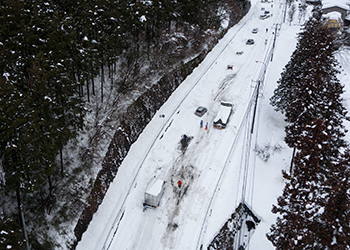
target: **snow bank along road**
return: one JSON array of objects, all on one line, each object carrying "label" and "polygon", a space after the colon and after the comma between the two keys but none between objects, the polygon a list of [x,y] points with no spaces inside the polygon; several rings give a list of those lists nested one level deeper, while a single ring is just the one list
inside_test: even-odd
[{"label": "snow bank along road", "polygon": [[[201,64],[178,88],[146,128],[125,159],[103,202],[99,208],[77,248],[77,249],[195,249],[209,244],[214,235],[206,231],[208,217],[215,217],[210,207],[215,191],[221,188],[218,185],[225,166],[236,169],[236,173],[232,179],[232,183],[240,183],[239,162],[229,161],[231,151],[248,108],[251,104],[262,69],[266,67],[266,56],[273,43],[273,36],[272,32],[282,17],[282,10],[280,2],[264,3],[253,0],[251,10],[236,26],[231,29]],[[155,209],[148,209],[143,212],[143,193],[156,178],[166,181],[164,195],[159,206]],[[226,130],[217,130],[211,126],[219,107],[220,101],[228,101],[234,104],[234,111]],[[191,139],[185,152],[180,149],[180,140],[184,134]],[[193,114],[198,106],[208,107],[208,113],[200,118]],[[264,20],[259,19],[263,7],[274,15]],[[219,192],[238,192],[242,188],[236,185],[236,190],[226,190],[222,188]],[[254,38],[254,45],[246,45],[247,38]],[[176,184],[179,179],[184,185],[179,189]],[[259,28],[257,35],[252,33],[253,28]],[[243,55],[236,55],[236,51],[243,51]],[[227,65],[233,65],[233,70],[227,69]],[[204,128],[200,128],[201,119],[204,123]],[[213,228],[214,233],[220,228]],[[232,212],[235,207],[232,201]],[[208,130],[204,129],[208,123]]]}]

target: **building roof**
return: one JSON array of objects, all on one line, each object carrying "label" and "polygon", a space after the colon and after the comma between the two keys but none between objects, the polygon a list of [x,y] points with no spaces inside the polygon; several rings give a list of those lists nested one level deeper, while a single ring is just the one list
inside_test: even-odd
[{"label": "building roof", "polygon": [[323,0],[322,3],[323,7],[321,8],[324,9],[334,7],[338,7],[340,8],[348,11],[349,9],[350,1],[348,0]]},{"label": "building roof", "polygon": [[325,15],[325,16],[331,18],[329,19],[336,20],[341,19],[341,13],[340,13],[336,11],[331,11],[333,12],[330,12],[326,14]]}]

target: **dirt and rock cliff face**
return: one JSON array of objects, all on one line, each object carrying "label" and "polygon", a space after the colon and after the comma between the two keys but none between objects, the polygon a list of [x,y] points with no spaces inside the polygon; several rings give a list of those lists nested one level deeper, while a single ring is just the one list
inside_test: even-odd
[{"label": "dirt and rock cliff face", "polygon": [[102,164],[102,168],[99,172],[95,181],[92,189],[74,231],[76,239],[73,249],[86,230],[94,214],[102,202],[110,184],[118,173],[118,169],[130,148],[157,111],[169,97],[172,93],[204,58],[222,36],[226,33],[227,29],[231,27],[236,23],[246,14],[250,7],[250,3],[244,0],[236,0],[229,3],[223,3],[223,12],[227,18],[228,26],[217,30],[204,30],[197,26],[189,25],[185,23],[178,24],[174,23],[170,25],[170,30],[165,30],[160,41],[163,41],[156,46],[150,48],[146,46],[137,48],[137,57],[133,58],[131,65],[133,65],[132,70],[128,71],[123,80],[118,83],[119,89],[123,91],[136,91],[140,94],[119,118],[118,125]]}]

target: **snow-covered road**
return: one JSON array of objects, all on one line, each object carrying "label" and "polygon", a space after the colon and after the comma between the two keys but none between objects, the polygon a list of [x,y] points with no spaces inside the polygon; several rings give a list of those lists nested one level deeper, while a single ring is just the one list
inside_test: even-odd
[{"label": "snow-covered road", "polygon": [[[234,27],[229,30],[227,34],[209,54],[206,58],[180,86],[158,112],[131,148],[105,198],[94,217],[77,248],[78,250],[97,249],[198,249],[202,246],[206,247],[242,199],[243,180],[245,175],[251,182],[246,187],[246,193],[252,193],[254,189],[253,183],[255,168],[243,172],[251,157],[246,152],[251,150],[246,131],[250,128],[250,119],[245,119],[255,97],[254,90],[257,90],[257,80],[262,80],[269,63],[268,56],[273,44],[275,29],[281,27],[283,5],[278,1],[271,3],[262,3],[256,0],[252,0],[252,6],[248,14]],[[144,192],[156,178],[166,181],[164,195],[158,208],[143,210],[143,202]],[[212,123],[219,109],[220,101],[228,101],[234,104],[234,112],[226,130],[217,130],[212,127]],[[180,149],[180,140],[184,134],[192,138],[184,154]],[[202,118],[195,116],[194,112],[198,106],[208,107],[208,112]],[[273,16],[261,21],[258,17],[266,10],[270,11]],[[208,131],[200,127],[201,118],[208,125]],[[254,38],[255,45],[246,45],[247,38]],[[183,182],[182,193],[176,184],[179,179]],[[250,199],[247,203],[254,209],[252,205],[253,198],[248,195],[243,195]],[[259,28],[257,35],[252,33],[253,28]],[[234,65],[233,70],[228,70],[226,65]],[[243,51],[243,55],[236,55],[236,51]],[[279,72],[286,62],[278,67]]]}]

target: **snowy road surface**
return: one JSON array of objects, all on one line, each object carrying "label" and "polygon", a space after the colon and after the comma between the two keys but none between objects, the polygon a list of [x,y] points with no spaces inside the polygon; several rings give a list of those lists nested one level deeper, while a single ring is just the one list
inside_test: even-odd
[{"label": "snowy road surface", "polygon": [[[282,187],[283,181],[273,176],[266,176],[270,171],[256,170],[254,166],[244,173],[245,164],[255,165],[247,151],[251,150],[247,135],[251,125],[247,118],[246,113],[255,96],[254,91],[265,70],[270,67],[267,55],[273,45],[275,27],[281,28],[283,6],[278,0],[272,3],[262,3],[256,0],[252,0],[252,6],[248,14],[234,27],[229,30],[227,34],[209,54],[206,58],[180,86],[158,112],[131,148],[129,153],[123,162],[116,177],[77,248],[79,250],[113,249],[117,250],[136,249],[199,249],[202,244],[205,249],[242,199],[243,177],[247,177],[244,197],[250,206],[262,220],[262,226],[257,227],[257,241],[252,237],[251,244],[257,244],[262,249],[272,249],[272,245],[268,248],[262,248],[261,241],[268,246],[267,240],[262,238],[273,218],[272,214],[265,224],[264,214],[259,214],[259,208],[254,205],[262,201],[251,195],[255,189],[253,182],[257,171],[261,178],[254,183],[259,187],[257,193],[270,190],[262,185],[263,181],[279,182]],[[158,208],[143,210],[144,191],[157,179],[166,181],[164,194]],[[232,103],[234,112],[226,129],[218,130],[213,128],[212,123],[219,109],[220,101],[228,101]],[[274,146],[274,137],[277,141],[283,141],[283,134],[278,134],[268,139],[267,135],[260,132],[261,138]],[[198,106],[205,106],[209,111],[202,117],[198,117],[193,114]],[[184,134],[191,139],[185,151],[181,150],[180,140]],[[289,56],[285,56],[277,63],[276,72],[280,72],[288,60]],[[264,20],[259,19],[263,7],[274,15]],[[270,199],[264,208],[270,210],[275,200]],[[269,116],[272,122],[268,132],[273,134],[274,118]],[[283,49],[290,54],[294,48],[294,38],[291,47]],[[246,40],[250,38],[255,40],[254,45],[247,45]],[[179,179],[183,184],[180,190],[176,185]],[[252,33],[253,28],[259,28],[257,35]],[[287,166],[288,158],[279,169]],[[243,51],[243,55],[237,55],[236,51]],[[204,127],[200,128],[201,119],[204,123]],[[278,60],[278,55],[274,55],[274,61]],[[228,69],[227,65],[233,65],[233,69]],[[276,195],[282,190],[277,188]],[[289,155],[289,151],[285,149],[285,154]],[[208,123],[208,130],[204,129]],[[269,177],[276,178],[269,181]],[[275,126],[281,125],[276,122]]]}]

